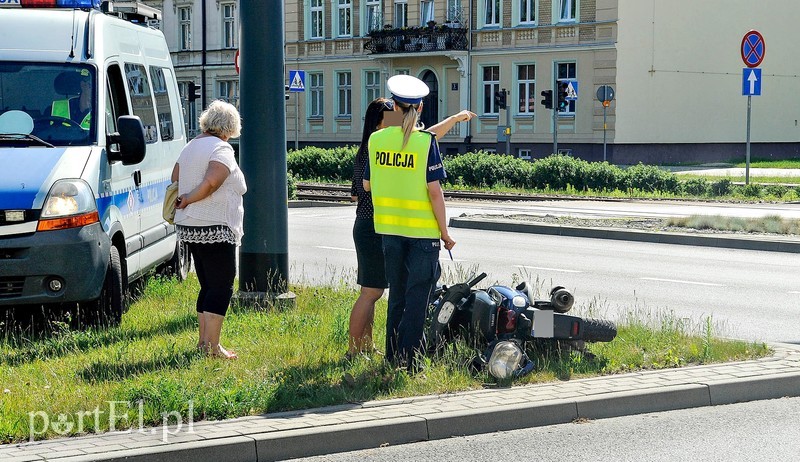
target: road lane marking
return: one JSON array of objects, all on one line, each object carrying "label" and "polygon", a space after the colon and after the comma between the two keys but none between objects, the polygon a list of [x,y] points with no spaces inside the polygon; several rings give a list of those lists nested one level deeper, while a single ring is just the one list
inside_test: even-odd
[{"label": "road lane marking", "polygon": [[792,294],[800,294],[800,291],[790,291],[787,293]]},{"label": "road lane marking", "polygon": [[639,279],[653,281],[678,283],[687,284],[720,287],[725,287],[721,284],[711,283],[697,282],[693,281],[679,280],[659,278],[643,277]]},{"label": "road lane marking", "polygon": [[326,246],[315,246],[315,247],[320,249],[335,250],[342,251],[355,252],[355,249],[347,248],[334,247]]},{"label": "road lane marking", "polygon": [[575,270],[561,269],[542,267],[528,266],[522,265],[518,265],[518,267],[522,268],[538,270],[549,271],[559,272],[574,273],[581,273],[584,271]]}]

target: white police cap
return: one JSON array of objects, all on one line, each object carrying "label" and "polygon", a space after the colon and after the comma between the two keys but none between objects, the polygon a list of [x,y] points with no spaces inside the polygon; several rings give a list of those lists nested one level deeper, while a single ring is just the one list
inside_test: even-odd
[{"label": "white police cap", "polygon": [[395,75],[388,79],[387,84],[388,91],[392,94],[393,99],[405,103],[413,105],[421,103],[423,98],[429,94],[429,88],[423,81],[415,77],[408,75]]}]

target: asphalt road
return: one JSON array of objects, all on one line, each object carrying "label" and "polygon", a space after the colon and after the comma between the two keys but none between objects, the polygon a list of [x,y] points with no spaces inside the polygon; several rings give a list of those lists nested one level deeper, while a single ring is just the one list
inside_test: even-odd
[{"label": "asphalt road", "polygon": [[565,424],[371,449],[295,460],[309,462],[379,461],[384,462],[403,462],[411,460],[418,462],[517,461],[522,460],[545,461],[694,461],[781,461],[800,460],[800,426],[797,421],[800,410],[800,398],[779,399],[595,420],[586,420]]},{"label": "asphalt road", "polygon": [[[565,286],[575,294],[577,312],[598,317],[620,318],[633,311],[637,317],[656,321],[666,313],[701,329],[707,316],[713,317],[716,335],[758,340],[800,343],[800,289],[795,276],[800,273],[800,261],[795,254],[673,245],[461,229],[451,231],[458,244],[453,251],[454,261],[450,261],[446,251],[441,254],[445,283],[463,279],[463,274],[484,271],[490,275],[486,281],[506,284],[523,279],[532,282],[543,293],[556,285]],[[354,211],[352,207],[291,208],[289,216],[290,242],[290,281],[294,283],[331,284],[354,284],[356,263],[351,234]],[[454,204],[449,209],[450,215],[458,215],[467,208]],[[468,210],[478,211],[495,208],[494,204],[484,207],[473,203]],[[650,208],[659,213],[664,204],[650,204]],[[751,207],[742,210],[746,213],[755,213]]]}]

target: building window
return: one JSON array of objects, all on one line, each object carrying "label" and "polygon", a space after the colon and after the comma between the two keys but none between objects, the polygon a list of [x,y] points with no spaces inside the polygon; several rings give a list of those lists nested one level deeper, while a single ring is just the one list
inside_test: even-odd
[{"label": "building window", "polygon": [[531,159],[531,149],[524,149],[520,148],[519,150],[518,148],[518,157],[521,159]]},{"label": "building window", "polygon": [[309,116],[319,118],[323,117],[323,103],[324,99],[323,86],[323,73],[309,73],[309,91],[310,107]]},{"label": "building window", "polygon": [[523,65],[518,65],[518,99],[519,97],[518,111],[520,114],[533,115],[535,110],[536,104],[535,79],[535,64],[525,64]]},{"label": "building window", "polygon": [[577,6],[578,0],[559,0],[560,9],[559,10],[559,22],[572,22],[576,21],[577,17]]},{"label": "building window", "polygon": [[435,20],[434,13],[434,4],[433,0],[420,0],[421,21],[421,25],[425,25],[429,22]]},{"label": "building window", "polygon": [[367,105],[372,101],[381,96],[380,73],[379,71],[365,71],[365,82],[366,97],[365,99]]},{"label": "building window", "polygon": [[191,50],[191,18],[192,12],[191,7],[181,7],[178,11],[180,36],[180,51]]},{"label": "building window", "polygon": [[[576,79],[576,63],[557,63],[557,84],[562,82]],[[559,115],[574,115],[575,111],[575,100],[567,101],[565,109],[559,111]],[[557,95],[554,94],[554,100],[557,100]]]},{"label": "building window", "polygon": [[235,16],[235,4],[231,3],[221,5],[222,10],[223,28],[223,48],[235,48],[237,35],[236,31]]},{"label": "building window", "polygon": [[519,0],[519,24],[532,24],[536,22],[536,0]]},{"label": "building window", "polygon": [[367,0],[365,5],[366,9],[365,21],[366,21],[365,28],[367,32],[382,29],[382,6],[380,0]]},{"label": "building window", "polygon": [[463,23],[463,11],[462,4],[461,0],[447,0],[446,22],[455,23]]},{"label": "building window", "polygon": [[396,69],[395,71],[395,75],[410,75],[410,70],[408,69]]},{"label": "building window", "polygon": [[218,98],[231,104],[238,108],[239,108],[239,84],[238,80],[220,80],[218,83]]},{"label": "building window", "polygon": [[402,28],[408,26],[408,7],[407,0],[395,0],[394,5],[394,24],[395,28]]},{"label": "building window", "polygon": [[500,0],[483,0],[482,4],[484,9],[483,13],[483,26],[500,26]]},{"label": "building window", "polygon": [[487,115],[499,115],[499,108],[495,105],[494,93],[500,90],[500,71],[499,66],[487,66],[483,68],[483,78],[484,98],[483,113]]},{"label": "building window", "polygon": [[352,83],[351,72],[337,72],[337,88],[338,94],[337,117],[351,117],[352,112],[351,107]]},{"label": "building window", "polygon": [[352,0],[338,0],[338,12],[337,16],[338,20],[338,32],[337,36],[342,37],[348,37],[352,35],[351,21],[352,13]]},{"label": "building window", "polygon": [[311,0],[311,5],[310,12],[311,18],[310,22],[311,26],[310,34],[310,38],[315,39],[319,39],[323,38],[323,26],[324,22],[323,17],[324,12],[323,9],[323,0]]}]

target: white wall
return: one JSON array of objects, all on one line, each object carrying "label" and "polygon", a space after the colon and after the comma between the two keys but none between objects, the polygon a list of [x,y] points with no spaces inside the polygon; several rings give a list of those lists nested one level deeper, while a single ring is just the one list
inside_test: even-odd
[{"label": "white wall", "polygon": [[798,142],[800,136],[800,3],[796,0],[619,0],[616,127],[615,143],[674,143],[741,142],[745,141],[747,96],[742,96],[742,70],[745,66],[740,55],[741,41],[745,33],[752,29],[760,31],[766,42],[766,58],[761,65],[763,81],[762,96],[752,96],[752,142]]}]

